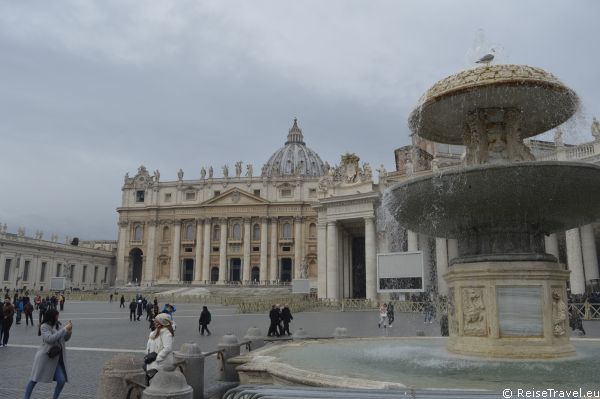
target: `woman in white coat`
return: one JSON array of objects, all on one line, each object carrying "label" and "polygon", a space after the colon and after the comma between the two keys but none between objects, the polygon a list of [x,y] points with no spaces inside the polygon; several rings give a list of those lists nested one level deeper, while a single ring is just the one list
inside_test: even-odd
[{"label": "woman in white coat", "polygon": [[147,354],[154,352],[158,353],[155,360],[147,365],[147,370],[160,370],[166,362],[171,364],[173,361],[173,351],[174,331],[172,325],[172,319],[167,313],[159,313],[154,319],[155,330],[150,333],[146,348]]},{"label": "woman in white coat", "polygon": [[[72,325],[70,321],[63,328],[58,320],[59,312],[54,309],[49,309],[44,314],[42,323],[39,328],[38,335],[42,337],[42,344],[35,355],[30,380],[27,385],[24,398],[29,399],[37,382],[43,382],[50,383],[56,380],[56,385],[52,399],[58,399],[65,383],[68,381],[67,374],[67,367],[65,342],[70,339],[72,332]],[[58,352],[55,356],[51,357],[47,354],[53,347],[57,347]]]}]

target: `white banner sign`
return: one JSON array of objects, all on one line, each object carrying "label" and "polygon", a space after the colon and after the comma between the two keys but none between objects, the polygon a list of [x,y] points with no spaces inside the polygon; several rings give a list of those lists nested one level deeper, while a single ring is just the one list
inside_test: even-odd
[{"label": "white banner sign", "polygon": [[416,251],[414,252],[407,252],[387,253],[377,254],[377,292],[385,293],[388,292],[424,292],[424,268],[423,255],[422,251]]}]

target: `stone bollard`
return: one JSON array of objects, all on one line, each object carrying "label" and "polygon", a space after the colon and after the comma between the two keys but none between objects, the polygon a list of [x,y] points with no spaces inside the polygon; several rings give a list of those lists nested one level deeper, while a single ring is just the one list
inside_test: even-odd
[{"label": "stone bollard", "polygon": [[127,391],[127,386],[126,379],[131,379],[145,385],[145,373],[142,368],[143,364],[142,356],[130,353],[120,354],[113,357],[107,362],[103,368],[98,387],[97,399],[112,399],[125,398]]},{"label": "stone bollard", "polygon": [[204,370],[205,358],[199,345],[195,343],[185,343],[181,346],[180,351],[173,352],[176,362],[184,361],[184,375],[188,384],[193,388],[193,399],[204,399]]},{"label": "stone bollard", "polygon": [[240,355],[240,348],[238,338],[233,333],[225,334],[218,345],[218,349],[224,350],[221,357],[221,365],[218,371],[218,380],[228,382],[236,382],[240,380],[235,369],[236,366],[228,363],[228,359],[235,357]]},{"label": "stone bollard", "polygon": [[149,387],[144,390],[142,395],[142,399],[193,399],[193,389],[187,384],[184,376],[177,367],[177,362],[175,363],[165,364],[152,379]]},{"label": "stone bollard", "polygon": [[299,328],[293,333],[292,338],[292,340],[303,340],[308,338],[308,334],[307,331],[301,328]]},{"label": "stone bollard", "polygon": [[349,336],[347,329],[348,328],[342,327],[336,327],[334,331],[333,336],[335,338],[348,338]]},{"label": "stone bollard", "polygon": [[255,350],[265,345],[264,338],[264,336],[259,328],[258,328],[254,326],[249,328],[246,334],[243,338],[244,341],[251,341],[251,350]]}]

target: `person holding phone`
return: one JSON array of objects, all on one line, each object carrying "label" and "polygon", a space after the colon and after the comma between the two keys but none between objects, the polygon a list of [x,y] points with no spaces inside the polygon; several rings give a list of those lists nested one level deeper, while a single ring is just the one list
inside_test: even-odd
[{"label": "person holding phone", "polygon": [[35,355],[30,379],[26,387],[24,399],[29,399],[37,382],[51,383],[52,381],[56,381],[56,385],[52,399],[58,399],[64,385],[68,381],[67,374],[66,347],[65,344],[70,338],[72,334],[72,322],[68,321],[64,327],[61,327],[61,323],[58,321],[59,313],[56,309],[52,308],[45,312],[42,323],[39,328],[38,335],[42,337],[42,343]]}]

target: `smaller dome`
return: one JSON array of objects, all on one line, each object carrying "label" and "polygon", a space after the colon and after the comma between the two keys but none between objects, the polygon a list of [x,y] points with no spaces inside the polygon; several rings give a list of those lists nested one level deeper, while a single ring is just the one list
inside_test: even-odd
[{"label": "smaller dome", "polygon": [[302,131],[298,126],[297,120],[295,117],[293,125],[288,133],[287,140],[284,146],[276,151],[269,159],[267,163],[263,166],[262,175],[270,177],[281,176],[312,176],[319,177],[324,175],[325,171],[324,163],[316,152],[307,147],[303,139]]}]

